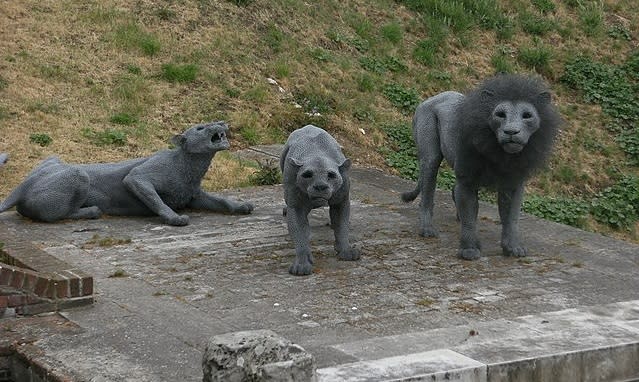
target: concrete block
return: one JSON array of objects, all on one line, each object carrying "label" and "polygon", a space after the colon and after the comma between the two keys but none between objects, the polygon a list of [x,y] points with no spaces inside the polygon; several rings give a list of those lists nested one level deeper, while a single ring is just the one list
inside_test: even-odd
[{"label": "concrete block", "polygon": [[208,342],[203,356],[202,365],[204,375],[203,382],[223,381],[228,382],[254,381],[303,382],[316,382],[314,358],[302,348],[269,330],[234,332],[212,337]]},{"label": "concrete block", "polygon": [[431,351],[375,360],[362,361],[333,367],[325,368],[317,370],[319,382],[362,382],[385,381],[430,381],[434,382],[441,381],[466,382],[486,382],[486,365],[448,349],[440,349]]}]

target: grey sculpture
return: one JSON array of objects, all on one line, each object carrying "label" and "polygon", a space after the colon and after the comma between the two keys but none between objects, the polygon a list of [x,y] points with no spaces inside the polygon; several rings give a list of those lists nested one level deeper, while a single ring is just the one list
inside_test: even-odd
[{"label": "grey sculpture", "polygon": [[291,133],[285,145],[280,160],[280,165],[283,175],[284,196],[286,205],[285,212],[289,232],[295,246],[296,257],[288,272],[294,275],[307,275],[312,273],[313,258],[310,247],[310,230],[308,215],[312,209],[329,205],[330,223],[335,235],[335,248],[341,260],[358,260],[360,255],[359,251],[351,246],[349,240],[350,199],[349,194],[350,189],[349,174],[351,163],[343,154],[338,143],[332,136],[322,129],[310,124]]},{"label": "grey sculpture", "polygon": [[498,208],[502,226],[501,244],[504,255],[517,256],[527,256],[527,250],[521,241],[518,229],[518,223],[525,182],[549,157],[561,119],[551,102],[550,92],[540,79],[518,75],[500,75],[487,80],[476,89],[466,95],[450,91],[439,94],[426,100],[418,106],[413,121],[413,134],[417,145],[420,170],[416,190],[401,194],[405,203],[414,200],[421,192],[420,215],[420,235],[427,237],[438,236],[432,222],[435,186],[438,169],[443,158],[454,168],[456,179],[453,195],[461,225],[461,236],[459,254],[461,258],[470,260],[480,258],[480,243],[477,235],[478,191],[479,187],[490,187],[498,191]]},{"label": "grey sculpture", "polygon": [[50,157],[37,166],[27,177],[0,205],[0,213],[14,206],[20,214],[38,221],[53,222],[63,219],[91,219],[100,217],[103,213],[113,215],[142,216],[158,215],[165,224],[183,226],[189,223],[188,215],[180,215],[175,211],[185,208],[198,209],[235,214],[249,214],[254,208],[252,204],[233,201],[208,193],[201,189],[201,180],[207,171],[216,152],[230,148],[227,138],[228,125],[220,121],[196,125],[173,138],[174,149],[161,151],[150,156],[116,163],[94,164],[68,164],[55,157]]}]

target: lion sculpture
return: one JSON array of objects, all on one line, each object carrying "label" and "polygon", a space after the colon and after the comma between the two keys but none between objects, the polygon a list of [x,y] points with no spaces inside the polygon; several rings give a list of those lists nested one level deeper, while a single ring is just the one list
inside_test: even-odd
[{"label": "lion sculpture", "polygon": [[229,149],[227,137],[228,127],[226,123],[219,121],[195,126],[172,138],[175,149],[160,151],[150,156],[116,163],[90,164],[66,164],[56,157],[46,159],[30,173],[27,177],[0,205],[0,213],[14,206],[20,214],[38,221],[53,222],[63,219],[91,219],[100,217],[103,213],[111,215],[142,216],[158,215],[164,223],[175,226],[183,226],[189,223],[188,215],[179,215],[176,210],[188,208],[235,214],[249,214],[254,208],[252,204],[233,201],[208,193],[201,189],[201,180],[209,168],[214,155],[219,151]]},{"label": "lion sculpture", "polygon": [[310,230],[308,215],[312,209],[329,206],[330,224],[334,232],[336,252],[341,260],[357,260],[360,256],[359,251],[351,246],[349,241],[350,193],[349,173],[351,162],[343,154],[337,141],[323,129],[309,125],[291,132],[279,161],[283,176],[284,197],[286,205],[284,212],[286,216],[288,229],[295,246],[296,257],[288,272],[294,275],[307,275],[312,273],[313,258],[310,247]]},{"label": "lion sculpture", "polygon": [[419,235],[426,237],[436,237],[437,233],[432,221],[437,172],[442,160],[446,160],[454,170],[456,178],[453,196],[461,226],[459,257],[470,260],[481,257],[480,242],[477,235],[478,191],[481,186],[497,190],[499,215],[502,224],[501,245],[504,255],[521,257],[527,255],[527,250],[522,243],[517,229],[525,182],[543,165],[549,156],[562,119],[552,104],[549,89],[538,78],[519,75],[499,75],[487,80],[476,89],[465,95],[452,91],[444,92],[427,99],[417,107],[413,122],[413,133],[418,151],[419,175],[416,189],[401,195],[403,201],[410,202],[421,193]]}]

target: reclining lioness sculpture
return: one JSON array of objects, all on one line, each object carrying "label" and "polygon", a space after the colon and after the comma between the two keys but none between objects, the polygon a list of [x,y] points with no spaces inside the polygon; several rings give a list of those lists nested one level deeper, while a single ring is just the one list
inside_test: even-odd
[{"label": "reclining lioness sculpture", "polygon": [[348,236],[350,212],[350,184],[348,174],[352,163],[343,154],[337,141],[323,129],[308,125],[291,133],[285,145],[280,160],[280,165],[283,175],[284,196],[286,205],[285,211],[289,233],[294,243],[296,257],[288,272],[294,275],[307,275],[312,273],[313,258],[310,247],[310,230],[308,215],[312,209],[329,205],[330,224],[334,232],[336,250],[340,259],[347,260],[358,260],[360,255],[358,250],[351,247]]},{"label": "reclining lioness sculpture", "polygon": [[173,138],[174,149],[160,151],[150,156],[116,163],[88,164],[66,164],[56,157],[46,159],[30,173],[27,177],[0,205],[0,213],[14,206],[20,214],[38,221],[53,222],[63,219],[95,219],[103,214],[134,216],[158,215],[165,224],[183,226],[189,223],[188,215],[179,215],[176,210],[188,208],[235,214],[249,214],[254,208],[252,204],[233,201],[205,192],[201,187],[201,181],[208,169],[215,154],[219,151],[229,149],[229,143],[226,136],[228,129],[227,123],[219,121],[196,125]]}]

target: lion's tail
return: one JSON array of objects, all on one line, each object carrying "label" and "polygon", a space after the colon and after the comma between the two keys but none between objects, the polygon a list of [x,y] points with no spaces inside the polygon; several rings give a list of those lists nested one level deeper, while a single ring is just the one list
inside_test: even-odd
[{"label": "lion's tail", "polygon": [[23,193],[23,184],[20,184],[17,188],[13,190],[5,200],[0,203],[0,212],[3,212],[15,206],[20,200],[21,196]]},{"label": "lion's tail", "polygon": [[417,197],[421,191],[420,182],[418,181],[415,189],[414,190],[401,193],[401,198],[403,202],[408,203],[414,201]]}]

